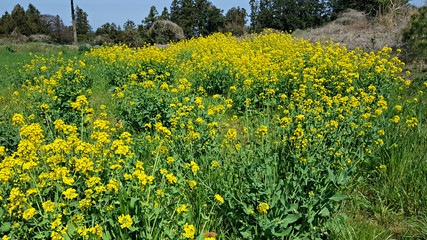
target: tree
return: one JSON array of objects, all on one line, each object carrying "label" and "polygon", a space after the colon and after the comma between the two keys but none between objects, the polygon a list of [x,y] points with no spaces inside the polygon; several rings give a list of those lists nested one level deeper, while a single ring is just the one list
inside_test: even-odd
[{"label": "tree", "polygon": [[97,35],[108,35],[108,36],[113,42],[117,43],[123,41],[123,36],[121,33],[121,27],[115,24],[116,23],[111,23],[111,24],[107,22],[97,29],[95,33]]},{"label": "tree", "polygon": [[148,15],[142,22],[142,23],[145,28],[145,29],[149,29],[152,25],[158,18],[157,16],[158,14],[157,10],[155,6],[151,6],[150,11]]},{"label": "tree", "polygon": [[75,15],[74,11],[74,7],[73,0],[71,0],[71,13],[72,17],[73,31],[73,36],[74,40],[73,44],[76,45],[78,44],[77,36],[76,25]]},{"label": "tree", "polygon": [[229,9],[226,14],[225,17],[225,31],[230,32],[234,35],[240,36],[244,34],[246,31],[246,26],[245,28],[247,13],[245,8],[236,7],[232,7],[234,8]]},{"label": "tree", "polygon": [[136,25],[133,21],[129,20],[128,20],[124,23],[123,27],[124,31],[123,32],[123,42],[128,43],[132,43],[133,45],[137,45],[138,36],[138,32],[136,26]]},{"label": "tree", "polygon": [[92,30],[92,29],[87,18],[88,16],[88,14],[80,8],[77,5],[76,12],[76,21],[75,19],[76,25],[76,30],[78,35],[85,35],[89,34]]},{"label": "tree", "polygon": [[165,6],[161,14],[158,18],[160,20],[170,20],[170,15],[167,8]]},{"label": "tree", "polygon": [[128,19],[125,23],[124,22],[123,28],[125,31],[136,30],[136,24],[132,21]]},{"label": "tree", "polygon": [[166,20],[158,20],[156,21],[155,21],[151,28],[150,28],[148,33],[152,41],[156,43],[165,44],[169,43],[171,41],[177,41],[181,40],[185,38],[184,33],[181,27],[180,27],[176,24],[170,21]]},{"label": "tree", "polygon": [[57,15],[56,16],[45,14],[46,15],[41,15],[41,19],[46,23],[47,31],[54,41],[62,44],[71,42],[73,37],[72,38],[72,33],[68,29],[63,23],[62,19]]},{"label": "tree", "polygon": [[27,22],[28,22],[29,32],[30,34],[34,34],[38,33],[45,34],[47,33],[47,29],[46,22],[45,22],[41,19],[41,15],[39,11],[40,10],[37,10],[35,6],[31,4],[30,3],[25,13]]},{"label": "tree", "polygon": [[14,27],[14,24],[11,15],[6,11],[2,17],[0,19],[0,34],[9,34],[13,31]]},{"label": "tree", "polygon": [[206,0],[173,0],[171,6],[171,10],[170,17],[171,21],[179,25],[183,29],[186,36],[187,37],[197,36],[201,34],[209,34],[218,31],[222,30],[224,23],[224,17],[221,10],[216,7],[210,2]]},{"label": "tree", "polygon": [[195,0],[194,5],[197,10],[194,14],[195,22],[194,20],[195,26],[195,35],[206,35],[223,30],[225,20],[221,10],[215,6],[210,2],[206,0]]},{"label": "tree", "polygon": [[409,52],[413,57],[417,57],[427,61],[427,6],[422,6],[424,7],[419,8],[417,13],[412,15],[408,27],[404,30],[403,35],[403,39],[405,42],[407,47],[410,51]]},{"label": "tree", "polygon": [[250,28],[252,32],[259,32],[261,27],[259,22],[258,21],[259,5],[259,1],[254,0],[250,0],[249,2],[251,10],[250,16],[251,22]]},{"label": "tree", "polygon": [[173,0],[171,6],[171,20],[183,29],[184,33],[186,37],[190,37],[195,35],[195,20],[194,15],[196,11],[201,11],[197,9],[196,9],[194,5],[194,1],[192,0]]},{"label": "tree", "polygon": [[252,31],[259,32],[265,28],[271,28],[279,30],[293,30],[298,28],[303,29],[303,28],[319,26],[330,19],[330,10],[329,6],[325,0],[301,0],[297,1],[293,0],[250,0],[251,12],[251,27]]},{"label": "tree", "polygon": [[26,17],[24,8],[23,8],[18,4],[17,4],[12,11],[11,16],[13,29],[15,30],[15,29],[20,33],[25,35],[29,35],[31,34],[31,30],[29,26],[28,27],[28,22]]}]

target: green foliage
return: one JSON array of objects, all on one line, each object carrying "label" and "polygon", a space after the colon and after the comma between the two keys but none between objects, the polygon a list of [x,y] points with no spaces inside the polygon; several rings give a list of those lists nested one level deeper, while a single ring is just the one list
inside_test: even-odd
[{"label": "green foliage", "polygon": [[[38,165],[29,171],[13,165],[13,178],[0,186],[2,201],[0,214],[5,216],[0,224],[0,234],[18,238],[22,236],[48,238],[67,227],[63,235],[72,239],[95,238],[95,223],[101,227],[104,239],[183,239],[184,224],[189,223],[196,227],[194,239],[203,239],[203,232],[218,232],[218,239],[314,239],[324,238],[341,239],[406,238],[410,235],[392,235],[400,230],[389,224],[394,216],[387,211],[402,212],[397,221],[405,221],[404,215],[414,216],[412,238],[422,238],[426,235],[423,213],[427,206],[425,146],[425,89],[424,77],[407,82],[399,76],[401,62],[386,48],[378,53],[365,53],[359,50],[349,52],[343,48],[328,42],[314,44],[293,39],[289,35],[269,33],[238,41],[234,38],[220,34],[181,42],[164,49],[152,47],[133,49],[126,46],[104,46],[76,59],[58,56],[34,56],[31,62],[13,73],[19,86],[27,84],[11,101],[9,114],[21,111],[25,117],[37,115],[30,123],[42,124],[46,138],[40,139],[38,147],[31,155],[22,150],[12,157],[13,146],[0,159],[18,160],[25,156],[37,158]],[[100,87],[111,103],[113,115],[92,114],[94,105],[104,103],[96,96],[88,97],[89,103],[79,111],[71,105],[84,95],[91,95],[91,87]],[[71,141],[72,136],[57,129],[53,122],[60,118],[77,128],[78,138],[61,150],[54,144],[54,139]],[[6,126],[0,121],[0,134],[6,134],[7,140],[16,148],[18,132],[9,115],[5,118]],[[101,133],[107,134],[107,140],[124,142],[134,155],[120,155],[112,143],[103,143],[94,138]],[[19,202],[22,210],[36,208],[37,214],[27,219],[6,212]],[[83,156],[99,166],[95,171],[77,169],[77,160]],[[360,195],[349,197],[358,204],[344,205],[349,184],[358,184]],[[68,173],[43,179],[37,176],[54,176],[61,169],[67,169],[75,182],[68,185],[63,182]],[[11,189],[19,187],[26,199],[11,201]],[[75,188],[78,196],[71,200],[63,200],[65,188]],[[46,199],[55,202],[55,212],[45,211],[41,205]],[[129,227],[120,227],[120,216],[129,216],[134,223]],[[92,192],[96,195],[88,194],[90,177],[101,179]],[[108,119],[114,127],[95,125],[94,120]],[[160,170],[166,170],[178,177],[172,184]],[[60,226],[53,228],[54,214],[61,214]],[[17,45],[12,45],[15,52],[1,51],[9,56],[20,51]],[[125,130],[134,132],[132,138],[121,135]],[[390,121],[396,114],[403,118],[397,123]],[[350,217],[340,215],[334,219],[339,208]],[[34,195],[27,192],[30,188],[43,192]],[[62,162],[50,166],[56,155]],[[200,169],[193,171],[190,162],[195,162]],[[90,80],[95,74],[98,78],[97,86]],[[189,181],[197,181],[197,186],[189,187]],[[188,211],[177,211],[183,204]],[[96,201],[85,206],[85,200]],[[41,104],[49,105],[48,112]],[[175,162],[167,162],[171,156]]]},{"label": "green foliage", "polygon": [[158,18],[158,13],[155,6],[151,6],[150,11],[148,15],[142,22],[143,25],[145,29],[149,29]]},{"label": "green foliage", "polygon": [[90,33],[92,28],[91,27],[87,18],[88,16],[88,14],[83,10],[77,6],[76,11],[76,28],[78,36],[81,37],[78,35],[86,35]]},{"label": "green foliage", "polygon": [[278,30],[284,31],[314,27],[321,25],[330,20],[330,9],[325,1],[312,0],[306,1],[280,0],[275,0],[271,1],[267,0],[250,0],[251,12],[251,30],[255,32],[260,32],[265,28],[272,28]]},{"label": "green foliage", "polygon": [[168,11],[167,7],[164,7],[164,8],[160,16],[159,17],[160,20],[170,20],[170,15]]},{"label": "green foliage", "polygon": [[233,35],[240,36],[246,33],[246,22],[247,13],[245,8],[235,7],[233,7],[227,11],[225,18],[225,29],[223,29],[227,32],[231,32]]},{"label": "green foliage", "polygon": [[210,2],[206,0],[174,0],[171,4],[170,11],[171,9],[170,16],[171,21],[179,25],[184,31],[186,37],[190,37],[202,35],[207,35],[212,33],[221,31],[224,26],[224,17],[221,10],[216,7]]},{"label": "green foliage", "polygon": [[411,16],[411,20],[408,26],[404,31],[403,36],[403,40],[406,42],[411,54],[414,56],[424,58],[422,59],[427,60],[427,5],[418,9],[418,13]]},{"label": "green foliage", "polygon": [[43,19],[40,13],[33,4],[30,3],[26,11],[21,5],[17,4],[14,8],[10,14],[6,11],[0,20],[0,34],[11,34],[15,29],[19,33],[28,36],[32,34],[46,34],[48,29],[48,25]]},{"label": "green foliage", "polygon": [[118,43],[122,41],[123,40],[122,36],[123,37],[120,27],[114,23],[109,23],[107,22],[97,29],[95,33],[97,36],[101,35],[105,35],[112,40],[113,43]]}]

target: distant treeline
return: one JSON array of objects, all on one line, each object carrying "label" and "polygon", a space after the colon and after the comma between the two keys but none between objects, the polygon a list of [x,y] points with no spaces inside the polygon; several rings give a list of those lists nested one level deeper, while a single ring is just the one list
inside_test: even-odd
[{"label": "distant treeline", "polygon": [[[148,15],[138,24],[130,20],[126,21],[123,26],[107,22],[94,31],[90,25],[85,11],[77,6],[76,11],[76,26],[79,42],[88,42],[97,44],[108,43],[131,43],[137,46],[146,43],[166,43],[196,36],[210,34],[216,32],[230,32],[236,36],[240,36],[248,32],[257,33],[266,28],[271,28],[281,31],[286,31],[320,26],[336,18],[339,13],[348,8],[364,11],[374,15],[382,14],[391,10],[397,5],[407,4],[408,0],[250,0],[250,14],[245,8],[233,7],[225,13],[207,0],[173,0],[169,9],[165,7],[160,14],[155,6],[151,7]],[[0,19],[0,37],[13,37],[37,35],[45,35],[49,41],[63,44],[72,42],[72,27],[66,26],[58,15],[41,14],[34,5],[30,4],[26,10],[18,4],[14,8],[11,13],[5,12]],[[251,24],[247,24],[249,18]]]}]

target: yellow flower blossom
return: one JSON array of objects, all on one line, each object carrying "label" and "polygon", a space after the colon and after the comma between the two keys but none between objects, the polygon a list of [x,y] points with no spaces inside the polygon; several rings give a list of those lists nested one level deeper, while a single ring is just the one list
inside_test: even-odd
[{"label": "yellow flower blossom", "polygon": [[184,228],[184,233],[181,235],[183,236],[190,239],[194,239],[195,232],[195,228],[194,225],[191,224],[191,225],[187,223],[185,223]]},{"label": "yellow flower blossom", "polygon": [[257,208],[260,213],[264,213],[267,214],[267,212],[270,208],[268,204],[266,203],[260,203],[257,207]]},{"label": "yellow flower blossom", "polygon": [[218,194],[215,194],[214,199],[215,197],[215,200],[221,203],[224,203],[224,199]]},{"label": "yellow flower blossom", "polygon": [[120,227],[123,229],[124,228],[129,228],[131,225],[132,227],[133,221],[129,214],[127,215],[122,214],[122,215],[118,217],[118,222],[120,223]]}]

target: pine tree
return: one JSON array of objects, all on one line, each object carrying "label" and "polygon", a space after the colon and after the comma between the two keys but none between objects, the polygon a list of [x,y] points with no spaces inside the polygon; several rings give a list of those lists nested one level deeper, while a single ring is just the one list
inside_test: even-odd
[{"label": "pine tree", "polygon": [[77,5],[76,12],[76,30],[78,35],[85,35],[89,34],[92,30],[92,29],[87,18],[88,16],[88,14],[80,8]]},{"label": "pine tree", "polygon": [[258,16],[257,18],[259,11],[259,1],[254,0],[250,0],[249,2],[251,10],[250,17],[251,23],[250,28],[252,32],[259,32],[261,27],[258,21]]},{"label": "pine tree", "polygon": [[165,6],[161,14],[158,19],[161,20],[170,20],[170,15],[167,8]]},{"label": "pine tree", "polygon": [[132,21],[128,19],[124,24],[123,27],[124,31],[135,30],[136,28],[136,24]]},{"label": "pine tree", "polygon": [[30,35],[31,33],[31,29],[29,25],[28,26],[28,21],[26,17],[24,8],[23,8],[18,4],[17,4],[12,11],[11,16],[13,29],[15,30],[15,28],[18,32],[19,33],[26,35]]},{"label": "pine tree", "polygon": [[150,11],[148,15],[142,22],[143,25],[145,29],[149,29],[152,25],[158,18],[158,12],[155,6],[151,6]]},{"label": "pine tree", "polygon": [[13,31],[14,25],[11,15],[6,11],[2,17],[0,19],[0,34],[9,34]]},{"label": "pine tree", "polygon": [[30,31],[31,34],[46,34],[47,32],[47,27],[46,22],[45,22],[41,19],[41,15],[39,11],[40,10],[37,10],[35,6],[31,4],[30,3],[25,13]]},{"label": "pine tree", "polygon": [[221,10],[216,7],[210,2],[206,0],[173,0],[171,6],[171,12],[170,17],[171,21],[177,24],[183,28],[184,32],[187,37],[197,36],[201,34],[206,35],[217,31],[221,31],[224,26],[224,17]]},{"label": "pine tree", "polygon": [[235,7],[233,7],[227,11],[225,18],[225,31],[233,33],[233,35],[241,36],[242,35],[246,32],[246,26],[245,28],[247,13],[245,8]]},{"label": "pine tree", "polygon": [[284,31],[318,26],[330,20],[331,10],[327,1],[321,0],[250,0],[251,10],[251,29],[256,32],[260,32],[265,28],[272,28],[278,30],[284,30]]}]

